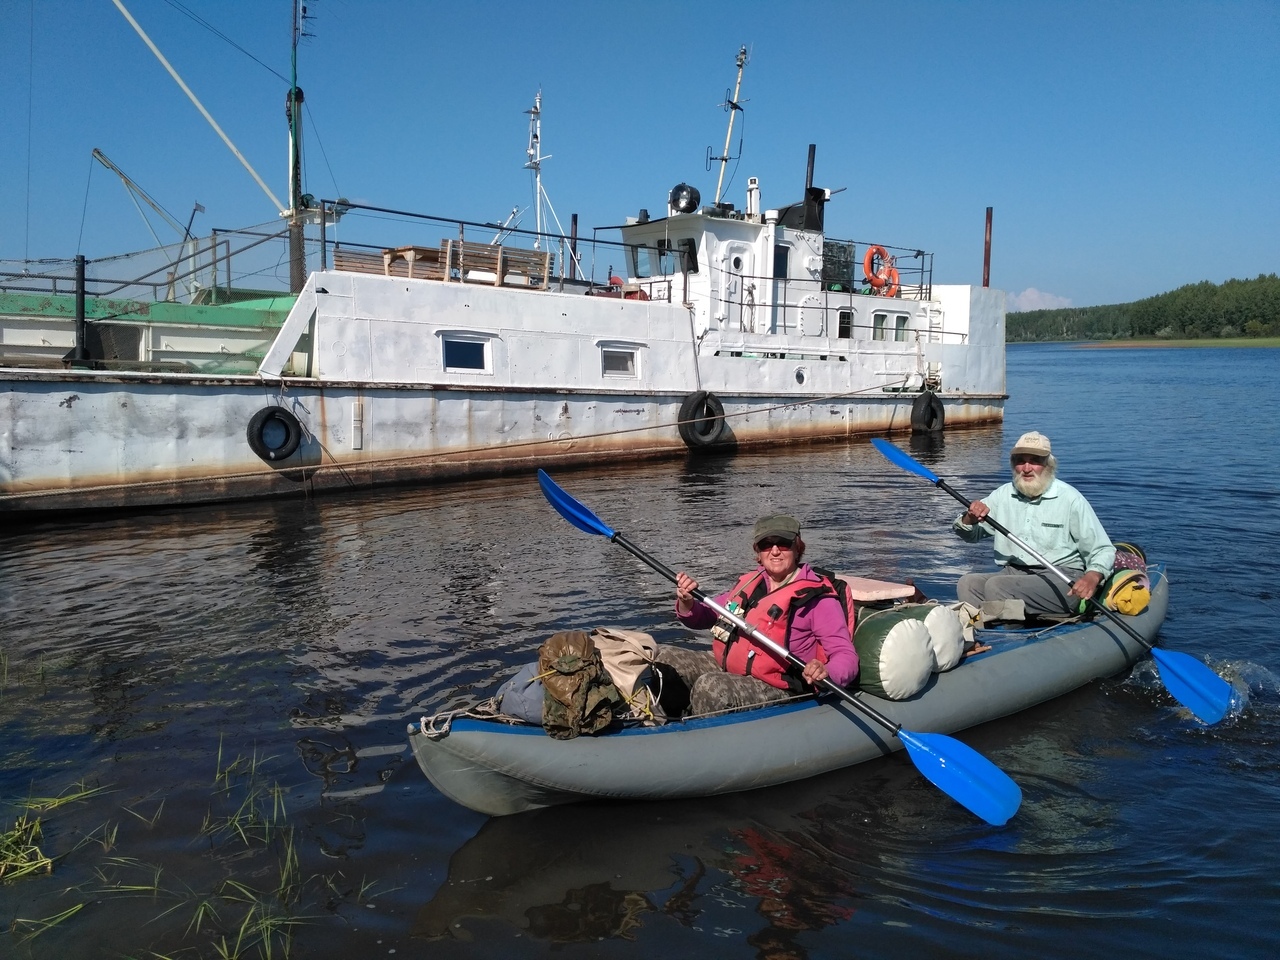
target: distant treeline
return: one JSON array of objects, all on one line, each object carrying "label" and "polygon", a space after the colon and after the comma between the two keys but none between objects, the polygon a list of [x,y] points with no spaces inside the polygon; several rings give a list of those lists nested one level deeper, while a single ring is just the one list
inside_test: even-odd
[{"label": "distant treeline", "polygon": [[1008,313],[1006,324],[1007,342],[1105,340],[1130,338],[1147,339],[1188,339],[1280,336],[1280,277],[1273,273],[1250,280],[1231,279],[1220,285],[1205,281],[1132,303]]}]

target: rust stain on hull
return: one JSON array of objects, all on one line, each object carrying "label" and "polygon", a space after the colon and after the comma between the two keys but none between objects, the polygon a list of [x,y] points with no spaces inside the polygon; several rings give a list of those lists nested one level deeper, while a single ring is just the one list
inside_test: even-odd
[{"label": "rust stain on hull", "polygon": [[[633,433],[548,440],[542,443],[521,445],[518,451],[502,447],[416,454],[374,455],[367,451],[329,450],[317,444],[302,457],[274,466],[263,464],[253,470],[210,478],[208,468],[167,471],[163,478],[100,477],[29,491],[10,490],[0,495],[0,513],[14,520],[95,509],[126,509],[272,498],[304,498],[316,493],[370,489],[383,486],[470,480],[551,468],[591,465],[603,461],[640,461],[687,456],[690,452],[672,428],[661,438],[640,439]],[[866,436],[909,432],[909,411],[842,424],[821,420],[810,427],[790,422],[783,438],[767,417],[731,419],[730,440],[707,450],[756,449],[819,442],[844,442]],[[998,400],[947,409],[948,430],[999,423],[1002,417]]]}]

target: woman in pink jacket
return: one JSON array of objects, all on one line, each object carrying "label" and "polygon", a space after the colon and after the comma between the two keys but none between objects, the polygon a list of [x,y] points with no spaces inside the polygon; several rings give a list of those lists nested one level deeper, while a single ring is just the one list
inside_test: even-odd
[{"label": "woman in pink jacket", "polygon": [[857,676],[858,664],[850,633],[850,619],[830,577],[801,562],[805,548],[798,521],[784,514],[761,518],[753,527],[752,544],[758,567],[742,576],[732,589],[714,598],[806,664],[801,673],[693,598],[698,583],[682,572],[677,575],[676,618],[693,629],[712,629],[713,647],[711,654],[666,646],[660,648],[659,660],[675,668],[690,686],[690,715],[724,712],[784,699],[810,690],[824,678],[845,687]]}]

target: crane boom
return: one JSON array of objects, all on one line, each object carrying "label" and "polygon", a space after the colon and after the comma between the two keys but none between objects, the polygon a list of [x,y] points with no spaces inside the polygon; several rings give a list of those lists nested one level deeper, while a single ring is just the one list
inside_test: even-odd
[{"label": "crane boom", "polygon": [[126,188],[133,194],[145,202],[155,211],[179,234],[184,234],[184,227],[157,202],[152,198],[135,182],[97,148],[93,148],[92,156],[108,169],[120,177]]}]

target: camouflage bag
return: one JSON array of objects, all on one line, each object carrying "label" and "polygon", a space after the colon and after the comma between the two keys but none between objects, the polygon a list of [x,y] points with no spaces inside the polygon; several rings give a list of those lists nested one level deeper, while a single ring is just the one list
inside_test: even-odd
[{"label": "camouflage bag", "polygon": [[561,631],[547,639],[540,648],[538,671],[545,689],[543,709],[543,726],[549,736],[558,739],[571,739],[583,734],[594,734],[604,729],[618,716],[625,714],[629,709],[604,667],[599,654],[585,630]]}]

